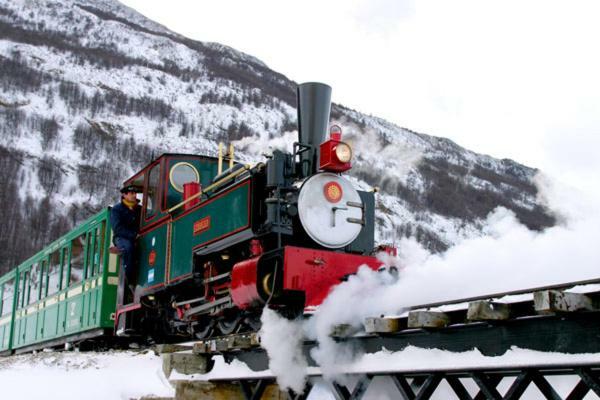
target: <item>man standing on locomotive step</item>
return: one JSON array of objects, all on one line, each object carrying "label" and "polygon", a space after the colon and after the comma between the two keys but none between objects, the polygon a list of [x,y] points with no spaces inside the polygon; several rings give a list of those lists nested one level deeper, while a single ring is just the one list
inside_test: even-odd
[{"label": "man standing on locomotive step", "polygon": [[136,196],[139,191],[137,187],[129,184],[121,189],[121,201],[112,207],[111,211],[110,220],[114,234],[113,239],[114,244],[118,247],[122,255],[122,264],[125,270],[126,284],[134,293],[136,272],[135,253],[135,240],[137,236],[139,227],[141,210],[138,200]]}]

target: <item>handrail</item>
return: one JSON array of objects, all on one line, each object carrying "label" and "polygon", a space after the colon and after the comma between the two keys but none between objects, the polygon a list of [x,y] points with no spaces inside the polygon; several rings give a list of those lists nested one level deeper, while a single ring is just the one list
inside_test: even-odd
[{"label": "handrail", "polygon": [[212,190],[219,186],[223,183],[231,179],[236,177],[246,171],[250,170],[253,167],[249,164],[245,164],[241,169],[235,171],[210,185],[203,190],[201,190],[197,193],[167,210],[168,213],[171,213],[176,210],[182,207],[189,202],[199,197],[203,194]]}]

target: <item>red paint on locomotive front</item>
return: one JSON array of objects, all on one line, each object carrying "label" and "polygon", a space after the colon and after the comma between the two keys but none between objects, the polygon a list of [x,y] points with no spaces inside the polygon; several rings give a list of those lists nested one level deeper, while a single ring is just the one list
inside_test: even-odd
[{"label": "red paint on locomotive front", "polygon": [[[378,269],[384,264],[374,257],[314,249],[286,246],[283,251],[283,281],[281,290],[301,291],[305,293],[305,309],[312,308],[321,304],[327,296],[332,288],[343,281],[350,275],[355,274],[361,265],[365,265],[374,270]],[[258,270],[258,264],[260,257],[255,257],[236,264],[232,270],[231,293],[234,304],[241,309],[246,309],[265,301],[260,298],[257,286]]]},{"label": "red paint on locomotive front", "polygon": [[257,290],[257,267],[260,257],[255,257],[235,264],[231,273],[231,294],[234,304],[241,309],[246,309],[260,300],[259,294]]},{"label": "red paint on locomotive front", "polygon": [[298,290],[305,291],[305,308],[320,305],[333,287],[345,280],[348,276],[356,273],[361,265],[365,265],[374,270],[378,269],[384,264],[375,257],[305,248],[286,246],[284,252],[284,270],[283,289]]}]

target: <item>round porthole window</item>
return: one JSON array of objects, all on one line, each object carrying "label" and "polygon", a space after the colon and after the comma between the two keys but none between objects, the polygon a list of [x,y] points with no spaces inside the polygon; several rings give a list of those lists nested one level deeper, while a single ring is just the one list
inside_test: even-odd
[{"label": "round porthole window", "polygon": [[197,170],[194,166],[189,163],[185,162],[179,162],[174,165],[171,169],[170,174],[170,182],[173,187],[179,192],[183,192],[183,184],[190,182],[199,182],[199,174]]}]

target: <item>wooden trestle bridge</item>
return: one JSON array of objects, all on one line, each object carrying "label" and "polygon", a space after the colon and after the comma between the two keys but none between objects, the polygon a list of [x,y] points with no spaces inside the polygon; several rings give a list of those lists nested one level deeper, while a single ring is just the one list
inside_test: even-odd
[{"label": "wooden trestle bridge", "polygon": [[[164,374],[179,376],[171,381],[176,387],[176,400],[201,398],[212,399],[355,399],[384,398],[409,400],[424,399],[517,399],[521,398],[546,399],[600,399],[600,279],[552,286],[413,307],[402,315],[366,318],[362,332],[355,332],[344,326],[337,327],[333,334],[337,341],[347,343],[367,353],[375,353],[384,349],[390,352],[401,351],[409,346],[425,349],[438,349],[464,353],[475,348],[485,356],[499,356],[512,348],[535,350],[552,356],[526,361],[485,365],[474,363],[441,364],[415,368],[385,366],[348,372],[344,384],[325,381],[309,354],[316,343],[304,342],[304,351],[310,370],[304,392],[299,394],[280,390],[268,365],[268,357],[256,333],[243,333],[197,342],[190,346],[174,345],[159,346],[158,351],[162,353]],[[217,355],[228,361],[236,359],[245,363],[254,372],[202,380],[202,375],[210,370]],[[194,374],[194,379],[181,378],[182,374]]]}]

